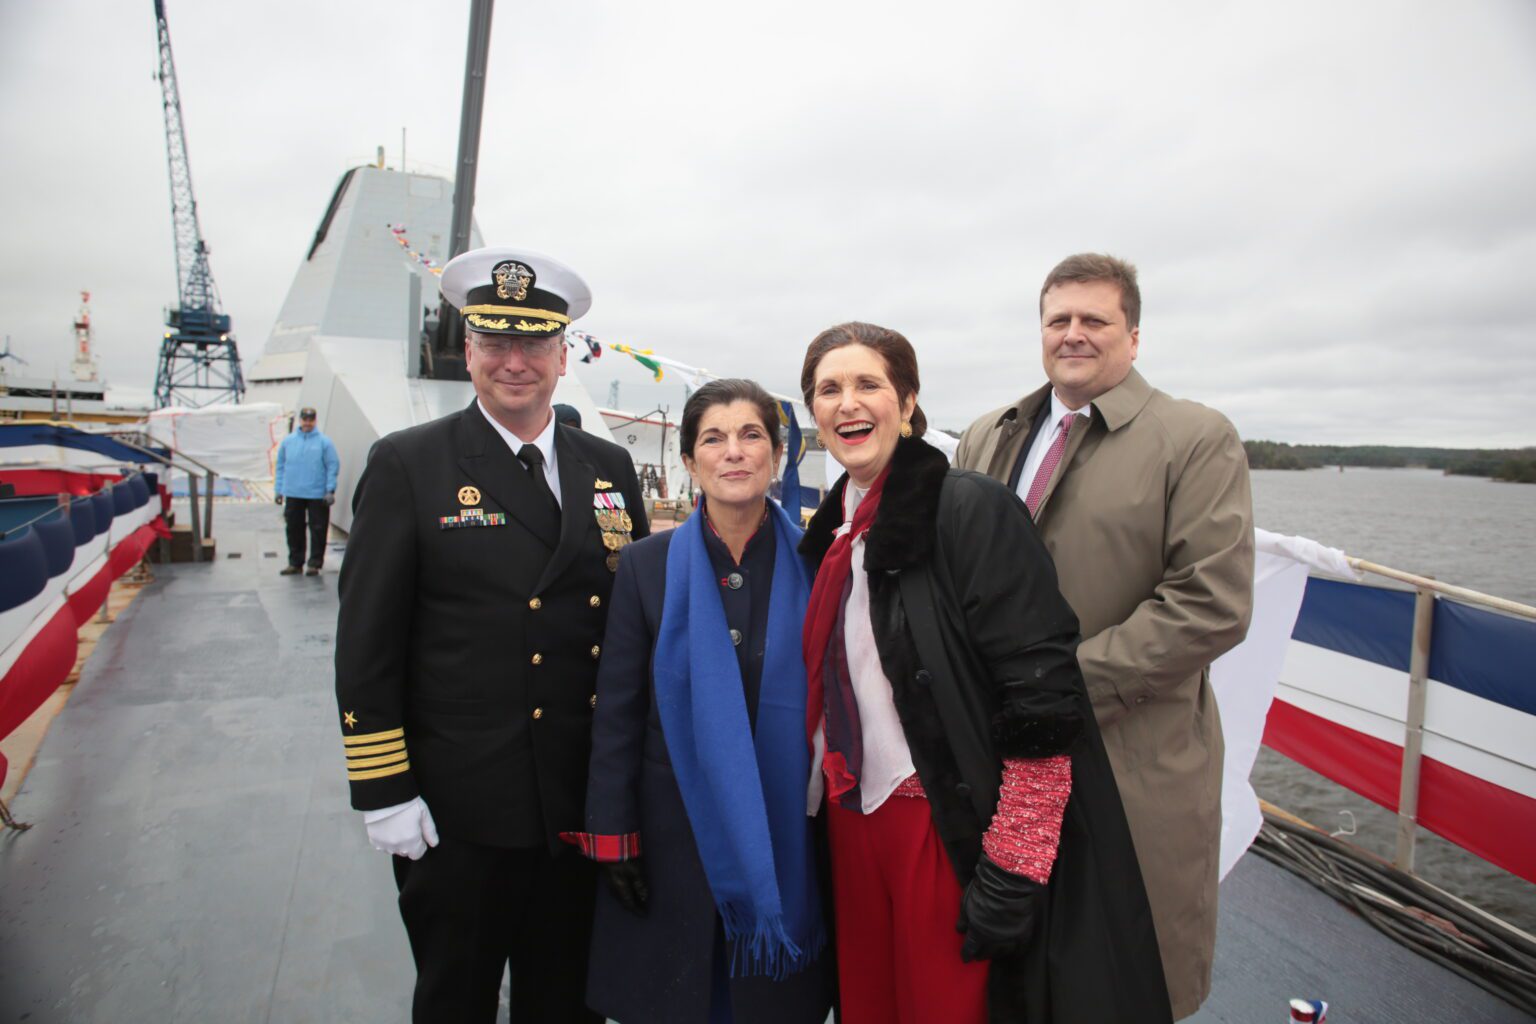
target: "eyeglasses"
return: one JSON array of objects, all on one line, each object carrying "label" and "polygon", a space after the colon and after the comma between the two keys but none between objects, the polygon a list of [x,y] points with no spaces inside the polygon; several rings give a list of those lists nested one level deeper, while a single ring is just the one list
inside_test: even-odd
[{"label": "eyeglasses", "polygon": [[563,341],[558,337],[538,338],[518,338],[503,336],[476,336],[472,341],[482,354],[492,359],[505,359],[516,346],[524,359],[541,359],[550,356]]}]

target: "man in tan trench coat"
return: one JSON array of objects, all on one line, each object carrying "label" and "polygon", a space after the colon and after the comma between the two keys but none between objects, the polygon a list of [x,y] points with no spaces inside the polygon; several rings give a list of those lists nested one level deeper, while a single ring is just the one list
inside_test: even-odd
[{"label": "man in tan trench coat", "polygon": [[1140,297],[1133,266],[1110,256],[1071,256],[1049,274],[1041,293],[1043,363],[1051,384],[975,421],[961,439],[955,465],[982,471],[1013,486],[1025,500],[1056,563],[1061,590],[1080,620],[1083,637],[1078,657],[1122,796],[1151,905],[1175,1019],[1193,1014],[1209,993],[1216,932],[1223,738],[1208,665],[1244,638],[1251,610],[1254,543],[1249,477],[1244,449],[1231,423],[1215,410],[1156,391],[1132,366],[1139,343]]}]

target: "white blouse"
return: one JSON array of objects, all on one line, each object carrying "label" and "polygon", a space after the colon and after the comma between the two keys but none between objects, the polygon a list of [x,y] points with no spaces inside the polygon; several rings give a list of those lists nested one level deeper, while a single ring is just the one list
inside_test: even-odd
[{"label": "white blouse", "polygon": [[[853,542],[850,592],[844,612],[846,656],[860,720],[863,748],[862,770],[859,777],[862,813],[869,814],[880,807],[901,782],[916,771],[895,706],[891,684],[883,672],[871,624],[868,574],[863,570],[865,545],[862,535]],[[808,794],[808,813],[814,814],[820,804],[825,782],[821,767],[825,749],[824,720],[814,738],[814,762]],[[844,504],[845,519],[833,536],[842,537],[850,531],[854,513],[867,493],[849,481],[845,489]]]}]

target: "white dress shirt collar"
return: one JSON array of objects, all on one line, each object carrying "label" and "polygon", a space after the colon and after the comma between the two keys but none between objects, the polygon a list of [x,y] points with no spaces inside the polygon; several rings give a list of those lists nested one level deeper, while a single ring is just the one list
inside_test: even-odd
[{"label": "white dress shirt collar", "polygon": [[560,484],[555,442],[556,419],[551,408],[547,423],[540,435],[531,442],[524,441],[497,421],[477,398],[477,404],[482,415],[508,446],[515,457],[525,444],[531,443],[541,452],[546,479],[557,503],[561,502]]},{"label": "white dress shirt collar", "polygon": [[1053,427],[1061,422],[1062,417],[1075,411],[1078,415],[1091,416],[1091,403],[1086,403],[1078,409],[1072,409],[1065,404],[1053,387],[1050,392],[1051,410],[1050,426]]},{"label": "white dress shirt collar", "polygon": [[[1049,419],[1041,425],[1028,451],[1018,482],[1016,490],[1021,499],[1026,497],[1048,450],[1055,439],[1062,418],[1072,413],[1091,418],[1091,402],[1076,410],[1071,409],[1060,399],[1053,386],[1049,395]],[[1073,424],[1076,430],[1084,429]]]}]

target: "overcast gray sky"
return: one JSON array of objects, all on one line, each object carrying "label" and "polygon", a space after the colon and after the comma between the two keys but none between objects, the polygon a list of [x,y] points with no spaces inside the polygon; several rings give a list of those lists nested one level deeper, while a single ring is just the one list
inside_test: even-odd
[{"label": "overcast gray sky", "polygon": [[[645,344],[670,357],[793,391],[805,343],[829,323],[864,318],[903,330],[918,348],[930,421],[954,428],[1042,383],[1035,301],[1041,278],[1071,251],[1108,250],[1140,265],[1144,299],[1140,368],[1156,386],[1221,408],[1247,437],[1292,441],[1536,445],[1536,5],[1520,0],[1145,4],[929,3],[500,1],[495,11],[476,215],[486,239],[557,254],[589,278],[597,300],[583,326],[601,338]],[[456,144],[469,2],[167,0],[199,209],[216,279],[248,363],[258,355],[339,175],[383,146],[398,167],[404,126],[410,169],[450,174]],[[148,386],[175,278],[152,0],[0,0],[0,190],[4,198],[0,330],[37,373],[66,370],[78,289],[90,289],[100,360],[111,383]],[[617,373],[625,406],[655,404],[645,373],[613,353],[582,375],[600,403]]]}]

